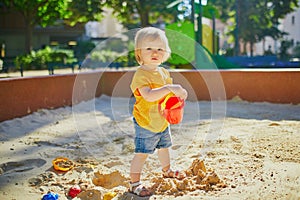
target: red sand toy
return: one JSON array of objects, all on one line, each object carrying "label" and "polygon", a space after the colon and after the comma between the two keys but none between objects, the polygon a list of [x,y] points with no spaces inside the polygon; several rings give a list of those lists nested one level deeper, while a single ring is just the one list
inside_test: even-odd
[{"label": "red sand toy", "polygon": [[173,95],[174,94],[168,94],[163,101],[159,103],[159,109],[162,114],[170,124],[177,124],[181,122],[183,118],[184,108],[184,104],[185,104],[184,100],[180,98]]}]

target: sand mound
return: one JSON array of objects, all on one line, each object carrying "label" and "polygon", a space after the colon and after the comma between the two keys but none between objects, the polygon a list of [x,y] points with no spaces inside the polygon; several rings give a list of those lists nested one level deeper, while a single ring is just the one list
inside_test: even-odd
[{"label": "sand mound", "polygon": [[98,200],[103,199],[102,196],[101,192],[99,190],[93,189],[89,189],[91,190],[84,191],[80,193],[77,195],[77,199],[86,200]]},{"label": "sand mound", "polygon": [[[39,188],[40,191],[47,192],[49,191],[67,194],[70,188],[74,185],[79,185],[82,191],[76,198],[84,200],[103,199],[103,194],[109,192],[116,192],[123,197],[129,197],[127,193],[125,192],[128,187],[129,178],[124,176],[120,171],[106,168],[91,160],[79,160],[74,161],[75,167],[69,171],[61,174],[59,171],[49,171],[34,178],[30,179],[29,184],[34,187]],[[195,159],[189,168],[184,171],[187,176],[182,181],[174,178],[164,178],[153,174],[149,185],[154,194],[161,195],[181,196],[197,190],[212,191],[220,190],[222,188],[227,187],[212,169],[206,169],[204,161],[199,159]],[[99,169],[92,169],[94,165],[98,165]],[[136,195],[130,194],[134,197],[138,197]],[[124,188],[120,190],[120,186]]]},{"label": "sand mound", "polygon": [[182,180],[171,178],[163,178],[161,177],[157,178],[153,178],[152,181],[154,184],[151,189],[157,194],[166,194],[170,195],[179,196],[186,194],[189,192],[197,190],[206,190],[204,191],[217,190],[226,187],[226,184],[221,181],[217,174],[211,169],[207,170],[205,166],[204,161],[199,159],[195,159],[190,167],[185,172],[187,177]]},{"label": "sand mound", "polygon": [[118,186],[123,186],[128,187],[128,184],[125,183],[128,182],[128,178],[125,178],[119,171],[115,171],[111,173],[107,174],[104,174],[99,171],[95,173],[94,172],[95,177],[92,182],[93,182],[94,185],[103,187],[107,189],[111,189]]}]

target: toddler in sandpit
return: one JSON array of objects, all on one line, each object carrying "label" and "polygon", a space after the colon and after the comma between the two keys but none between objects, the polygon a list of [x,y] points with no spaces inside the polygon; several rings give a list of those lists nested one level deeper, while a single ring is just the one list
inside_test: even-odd
[{"label": "toddler in sandpit", "polygon": [[184,100],[187,98],[187,92],[181,85],[172,83],[172,79],[168,71],[159,65],[168,59],[170,55],[170,49],[166,35],[162,30],[148,26],[147,28],[143,28],[138,31],[135,38],[135,56],[137,61],[140,65],[134,75],[130,86],[136,100],[133,110],[133,118],[135,130],[135,154],[131,163],[130,174],[131,181],[129,191],[139,196],[148,196],[152,195],[151,192],[140,183],[140,178],[142,169],[148,155],[154,153],[157,148],[158,158],[161,164],[163,177],[181,179],[185,178],[186,174],[177,170],[173,171],[170,166],[170,157],[168,148],[172,146],[172,143],[169,124],[159,111],[158,107],[161,100],[171,93]]}]

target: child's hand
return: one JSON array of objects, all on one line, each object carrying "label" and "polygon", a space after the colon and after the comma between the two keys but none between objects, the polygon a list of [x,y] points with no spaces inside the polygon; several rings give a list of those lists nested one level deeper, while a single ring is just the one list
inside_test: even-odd
[{"label": "child's hand", "polygon": [[179,97],[185,100],[187,99],[188,95],[187,90],[183,88],[182,87],[183,90],[183,94]]},{"label": "child's hand", "polygon": [[186,100],[186,99],[188,95],[187,91],[180,85],[178,84],[171,84],[167,86],[170,91],[174,93],[174,94],[182,99]]}]

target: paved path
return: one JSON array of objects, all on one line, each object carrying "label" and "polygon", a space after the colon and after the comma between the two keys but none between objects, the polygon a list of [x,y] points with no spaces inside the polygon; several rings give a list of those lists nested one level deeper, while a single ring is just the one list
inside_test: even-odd
[{"label": "paved path", "polygon": [[[31,70],[27,71],[24,71],[23,73],[23,77],[41,76],[49,75],[49,74],[48,70]],[[0,78],[16,78],[21,77],[21,74],[18,70],[17,72],[1,73],[0,74]],[[54,72],[54,74],[68,74],[72,73],[72,70],[70,69],[56,69]],[[74,73],[80,72],[76,69],[75,68]]]}]

